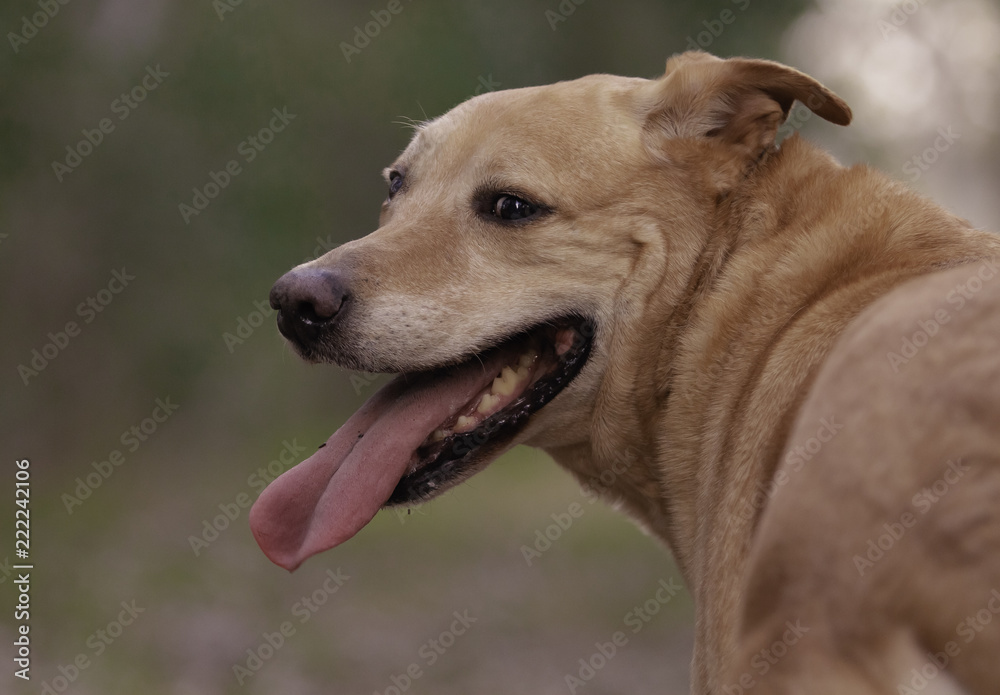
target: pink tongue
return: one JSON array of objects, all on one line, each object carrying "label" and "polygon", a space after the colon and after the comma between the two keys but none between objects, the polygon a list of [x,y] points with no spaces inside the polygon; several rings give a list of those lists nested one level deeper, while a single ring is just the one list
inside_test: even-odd
[{"label": "pink tongue", "polygon": [[476,395],[495,375],[501,360],[498,356],[485,364],[474,361],[443,375],[400,376],[373,395],[316,453],[272,482],[253,505],[249,519],[252,533],[263,551],[275,564],[292,571],[309,557],[347,541],[370,521],[389,497],[406,470],[412,454],[432,431]]}]

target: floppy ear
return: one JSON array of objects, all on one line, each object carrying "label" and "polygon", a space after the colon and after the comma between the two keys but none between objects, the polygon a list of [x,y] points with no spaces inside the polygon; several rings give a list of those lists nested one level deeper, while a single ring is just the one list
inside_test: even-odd
[{"label": "floppy ear", "polygon": [[656,149],[664,145],[663,138],[707,138],[731,145],[746,163],[752,163],[773,146],[779,128],[786,119],[795,100],[801,101],[815,114],[838,125],[847,125],[852,118],[851,110],[843,100],[812,78],[794,69],[772,61],[742,58],[722,59],[697,50],[675,56],[668,60],[664,76],[651,83],[646,105],[646,124],[647,146]]}]

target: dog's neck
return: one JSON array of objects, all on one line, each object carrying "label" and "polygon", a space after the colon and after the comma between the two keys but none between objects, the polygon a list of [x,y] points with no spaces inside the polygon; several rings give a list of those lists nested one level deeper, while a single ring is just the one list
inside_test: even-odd
[{"label": "dog's neck", "polygon": [[[880,174],[844,169],[825,153],[795,137],[769,156],[736,188],[720,198],[710,214],[715,230],[688,274],[689,280],[665,315],[641,318],[651,328],[645,359],[620,362],[611,354],[608,361],[636,366],[628,393],[601,393],[594,410],[591,443],[549,453],[583,479],[622,503],[651,532],[669,544],[695,600],[698,615],[694,672],[695,692],[706,691],[735,647],[738,611],[751,541],[784,449],[794,416],[811,379],[838,334],[862,307],[838,304],[838,290],[850,283],[869,281],[888,248],[873,249],[867,269],[850,267],[854,250],[843,242],[844,215],[808,220],[794,202],[829,195],[831,181],[844,175],[876,177],[892,195],[905,195]],[[796,345],[801,358],[791,371],[774,372],[785,345]],[[609,420],[607,413],[631,413],[633,421]],[[603,473],[612,485],[593,484]],[[838,201],[847,206],[861,201]]]},{"label": "dog's neck", "polygon": [[[770,351],[826,292],[820,281],[799,283],[811,289],[790,297],[786,292],[788,277],[775,272],[769,254],[807,278],[813,272],[811,259],[791,249],[778,237],[798,234],[798,227],[809,227],[792,204],[802,196],[821,196],[830,179],[846,171],[826,154],[795,137],[780,150],[770,151],[740,184],[726,194],[714,197],[715,207],[703,214],[714,229],[685,273],[688,279],[656,316],[641,316],[636,322],[647,326],[648,343],[641,345],[638,355],[609,355],[609,363],[635,365],[635,373],[627,393],[601,392],[593,415],[592,440],[585,445],[552,453],[589,485],[623,503],[649,530],[669,544],[689,585],[698,586],[704,544],[699,536],[707,511],[719,507],[710,499],[702,499],[706,477],[712,474],[704,464],[708,456],[713,470],[735,461],[731,443],[711,439],[736,427],[738,418],[754,415],[744,397],[763,369]],[[780,413],[773,413],[781,422],[756,423],[772,438],[751,452],[740,452],[740,460],[754,462],[741,468],[741,477],[747,478],[747,499],[772,476],[796,401],[788,400]],[[747,514],[749,536],[761,509],[751,504]],[[633,413],[632,421],[602,418],[604,412]],[[798,392],[808,369],[797,380],[786,380],[789,392]],[[666,415],[657,421],[648,419],[650,412]],[[785,194],[761,193],[762,189],[782,190]],[[825,330],[829,343],[837,333]]]}]

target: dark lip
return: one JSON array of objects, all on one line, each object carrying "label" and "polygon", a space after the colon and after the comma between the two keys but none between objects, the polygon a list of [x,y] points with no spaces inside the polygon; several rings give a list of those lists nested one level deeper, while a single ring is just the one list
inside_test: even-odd
[{"label": "dark lip", "polygon": [[596,333],[596,325],[592,320],[577,316],[569,316],[537,325],[510,338],[491,350],[500,350],[514,343],[526,341],[541,331],[574,328],[577,337],[568,351],[557,359],[557,367],[542,376],[519,397],[507,406],[484,421],[475,429],[469,432],[452,435],[441,442],[430,460],[421,463],[416,470],[403,476],[384,506],[406,505],[427,500],[475,471],[478,465],[507,445],[526,424],[530,417],[554,399],[579,373],[588,360]]}]

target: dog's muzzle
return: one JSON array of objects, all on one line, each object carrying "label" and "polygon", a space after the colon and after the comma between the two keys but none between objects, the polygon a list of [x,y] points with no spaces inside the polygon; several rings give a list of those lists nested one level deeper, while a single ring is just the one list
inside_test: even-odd
[{"label": "dog's muzzle", "polygon": [[344,312],[350,296],[347,278],[343,272],[336,270],[308,268],[296,268],[283,275],[272,287],[269,298],[271,307],[278,311],[277,324],[281,334],[301,348],[307,349],[313,346]]}]

